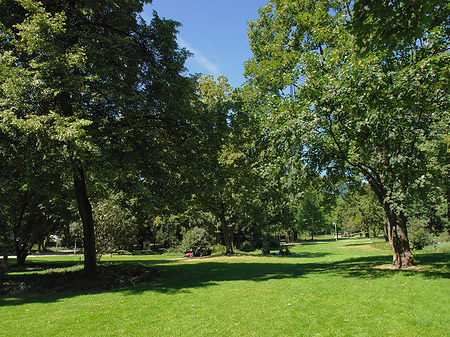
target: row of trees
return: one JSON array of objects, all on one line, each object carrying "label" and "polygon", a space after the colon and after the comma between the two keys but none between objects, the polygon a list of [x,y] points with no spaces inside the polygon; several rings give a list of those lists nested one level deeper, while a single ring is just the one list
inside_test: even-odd
[{"label": "row of trees", "polygon": [[[203,228],[232,254],[236,244],[261,246],[267,234],[286,233],[287,240],[299,230],[306,230],[313,235],[336,224],[342,228],[384,233],[393,246],[393,265],[400,268],[412,265],[407,229],[411,219],[421,219],[421,228],[444,230],[450,216],[449,161],[449,44],[450,9],[446,1],[415,2],[353,1],[270,0],[260,11],[258,21],[250,23],[249,38],[254,57],[246,63],[247,85],[237,89],[230,88],[225,77],[188,76],[183,64],[190,53],[175,42],[178,23],[155,16],[149,24],[138,16],[146,1],[59,1],[5,0],[0,5],[0,155],[0,241],[4,251],[12,241],[19,263],[23,263],[33,244],[40,244],[49,234],[58,232],[83,238],[86,274],[95,276],[96,252],[131,246],[140,236],[169,245],[178,244],[186,228]],[[295,93],[285,94],[286,85],[295,86]]]}]

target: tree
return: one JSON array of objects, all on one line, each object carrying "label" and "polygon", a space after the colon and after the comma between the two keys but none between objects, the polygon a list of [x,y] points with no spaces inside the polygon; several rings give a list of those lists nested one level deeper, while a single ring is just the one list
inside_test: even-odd
[{"label": "tree", "polygon": [[[1,50],[0,69],[1,87],[0,92],[2,121],[24,122],[32,132],[44,134],[45,138],[54,142],[53,151],[66,160],[66,169],[70,170],[79,213],[82,220],[84,237],[85,273],[94,277],[96,268],[94,229],[94,222],[89,194],[94,190],[94,182],[105,179],[105,184],[120,180],[135,179],[155,184],[164,180],[158,172],[164,172],[164,159],[169,158],[170,150],[166,157],[164,150],[170,149],[179,130],[185,125],[190,107],[187,97],[192,87],[191,80],[182,75],[187,51],[178,48],[176,41],[176,28],[178,24],[169,20],[162,20],[155,14],[150,24],[145,23],[138,15],[147,1],[90,1],[78,2],[69,0],[52,1],[4,0],[0,14]],[[119,167],[133,168],[133,174],[128,174]],[[137,165],[128,166],[129,162]]]},{"label": "tree", "polygon": [[61,179],[64,173],[63,163],[52,149],[52,144],[46,137],[35,132],[35,124],[30,121],[19,122],[5,118],[0,127],[0,152],[2,159],[0,166],[0,203],[2,210],[2,231],[6,241],[12,236],[17,263],[23,265],[34,244],[41,246],[47,235],[59,233],[66,222],[70,221],[73,213],[70,209],[70,189],[65,179]]},{"label": "tree", "polygon": [[96,251],[98,260],[104,253],[122,250],[129,250],[133,248],[133,245],[137,243],[138,226],[136,222],[136,218],[131,214],[129,207],[120,199],[120,195],[115,195],[94,204],[93,212],[95,224]]},{"label": "tree", "polygon": [[[435,137],[434,128],[448,109],[450,101],[448,81],[449,54],[444,51],[447,45],[445,34],[434,34],[434,25],[421,25],[421,43],[407,44],[392,38],[395,48],[384,52],[382,47],[364,54],[358,46],[358,33],[362,40],[363,32],[353,23],[362,7],[349,1],[294,1],[272,0],[262,9],[258,21],[251,23],[249,33],[251,47],[254,55],[246,64],[246,74],[257,95],[263,96],[265,101],[264,124],[274,143],[299,165],[305,165],[323,175],[365,180],[369,183],[385,213],[393,250],[393,266],[397,268],[410,267],[413,262],[407,234],[408,206],[422,190],[421,180],[427,179],[427,155],[423,145]],[[296,87],[295,97],[279,91],[291,84]],[[439,20],[444,31],[448,31],[448,16]],[[433,14],[437,14],[439,3],[434,1]],[[377,30],[379,22],[370,22]]]},{"label": "tree", "polygon": [[343,229],[350,232],[354,232],[363,230],[368,237],[371,232],[374,236],[378,236],[381,233],[385,233],[387,239],[387,225],[383,209],[380,205],[373,192],[367,184],[363,184],[358,186],[347,189],[338,199],[331,213],[334,222],[335,222]]},{"label": "tree", "polygon": [[199,250],[202,251],[209,247],[211,241],[207,232],[204,228],[198,227],[193,227],[184,233],[183,238],[180,244],[180,249],[185,253],[191,252],[195,252]]},{"label": "tree", "polygon": [[203,210],[213,213],[220,224],[223,241],[226,247],[226,254],[234,254],[232,232],[230,225],[230,220],[238,207],[238,203],[245,198],[247,184],[244,183],[244,175],[245,154],[242,150],[242,142],[244,133],[240,132],[245,119],[240,119],[239,111],[236,107],[233,96],[233,89],[228,83],[226,77],[218,76],[217,81],[211,76],[206,76],[199,79],[197,93],[199,100],[196,107],[197,115],[197,132],[196,137],[192,139],[196,146],[192,154],[191,165],[187,171],[187,179],[193,192],[193,205]]},{"label": "tree", "polygon": [[322,208],[320,204],[320,197],[313,192],[305,191],[300,199],[300,204],[298,210],[297,217],[297,221],[300,227],[300,229],[309,231],[311,236],[311,240],[315,239],[314,238],[314,234],[317,233],[320,229],[324,229],[325,219]]}]

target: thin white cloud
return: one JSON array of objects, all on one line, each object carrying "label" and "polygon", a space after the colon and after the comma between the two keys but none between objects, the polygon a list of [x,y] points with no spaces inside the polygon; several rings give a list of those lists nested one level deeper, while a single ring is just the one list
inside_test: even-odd
[{"label": "thin white cloud", "polygon": [[191,59],[199,68],[204,69],[203,73],[207,74],[211,74],[217,77],[218,76],[220,75],[220,71],[218,67],[198,50],[192,47],[189,43],[182,39],[183,38],[178,37],[178,42],[181,47],[185,48],[194,54],[192,58]]}]

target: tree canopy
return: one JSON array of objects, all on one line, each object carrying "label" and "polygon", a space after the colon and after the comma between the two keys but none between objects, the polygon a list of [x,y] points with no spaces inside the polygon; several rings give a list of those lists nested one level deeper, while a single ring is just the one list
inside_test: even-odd
[{"label": "tree canopy", "polygon": [[[423,189],[425,182],[433,173],[428,171],[429,158],[426,145],[433,140],[442,141],[438,131],[439,122],[448,117],[450,99],[448,82],[449,76],[447,38],[441,37],[448,29],[448,16],[439,16],[422,24],[409,41],[393,39],[391,34],[385,34],[386,39],[376,40],[384,19],[374,17],[387,14],[383,9],[374,12],[368,11],[364,2],[334,1],[294,1],[272,0],[262,9],[258,20],[250,24],[249,37],[254,57],[246,63],[246,74],[257,95],[263,95],[266,99],[262,120],[275,144],[299,165],[305,165],[325,176],[343,176],[353,179],[359,177],[370,184],[386,214],[393,250],[393,265],[400,268],[410,266],[412,261],[407,234],[408,207]],[[296,87],[295,96],[287,95],[280,91],[290,84]],[[425,15],[434,15],[443,4],[437,3],[422,10],[432,10]],[[400,27],[405,18],[393,15],[391,24]],[[403,13],[403,3],[394,1],[391,9]],[[373,32],[367,41],[361,26]],[[360,48],[361,43],[374,46],[369,50]],[[375,6],[383,6],[381,2],[370,2]],[[416,43],[419,37],[423,43]]]},{"label": "tree canopy", "polygon": [[1,47],[2,52],[0,62],[2,131],[7,132],[11,126],[19,126],[23,132],[36,134],[36,144],[52,144],[45,149],[63,162],[62,167],[71,173],[80,216],[83,223],[86,273],[95,275],[95,250],[92,208],[89,196],[102,180],[106,183],[136,179],[154,184],[164,180],[159,173],[168,167],[161,155],[168,150],[172,153],[175,140],[182,138],[182,129],[187,123],[190,104],[188,98],[192,81],[182,74],[188,52],[178,47],[176,40],[177,22],[161,19],[155,14],[153,20],[148,24],[138,16],[146,1],[117,1],[97,2],[8,0],[2,2],[3,7],[0,15]]}]

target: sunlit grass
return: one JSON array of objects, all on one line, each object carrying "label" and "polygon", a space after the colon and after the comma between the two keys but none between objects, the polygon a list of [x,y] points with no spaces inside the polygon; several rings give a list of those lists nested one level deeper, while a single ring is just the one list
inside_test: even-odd
[{"label": "sunlit grass", "polygon": [[[178,256],[136,256],[104,257],[105,261],[130,261],[148,264],[161,271],[160,278],[151,283],[131,288],[92,294],[67,293],[6,296],[0,299],[0,336],[254,336],[449,336],[450,308],[448,304],[450,299],[449,254],[417,254],[416,259],[423,267],[408,271],[396,271],[377,267],[390,265],[391,253],[389,246],[378,240],[359,239],[334,242],[306,244],[291,246],[292,255],[283,257],[244,253],[234,257],[217,257],[193,259],[183,259]],[[36,259],[40,262],[58,261],[59,257]]]}]

